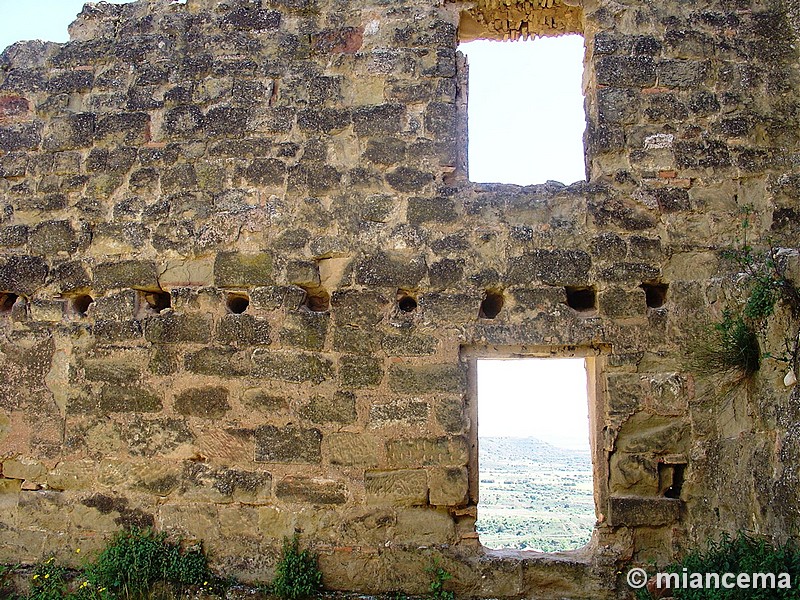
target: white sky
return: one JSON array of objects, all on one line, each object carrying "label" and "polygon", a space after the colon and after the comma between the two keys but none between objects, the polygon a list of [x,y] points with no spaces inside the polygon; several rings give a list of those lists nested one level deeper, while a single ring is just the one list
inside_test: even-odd
[{"label": "white sky", "polygon": [[[16,41],[25,40],[41,39],[46,41],[65,42],[69,40],[67,28],[81,10],[86,0],[0,0],[0,51]],[[115,0],[115,4],[127,3],[133,0]]]},{"label": "white sky", "polygon": [[585,126],[582,90],[584,39],[579,34],[525,41],[505,42],[480,40],[460,45],[459,49],[469,58],[469,164],[471,181],[489,183],[512,183],[527,185],[553,180],[568,184],[585,179],[584,155],[582,138]]},{"label": "white sky", "polygon": [[480,437],[534,437],[559,447],[585,450],[589,448],[587,377],[584,358],[542,359],[527,358],[510,360],[477,360],[478,402],[478,428]]}]

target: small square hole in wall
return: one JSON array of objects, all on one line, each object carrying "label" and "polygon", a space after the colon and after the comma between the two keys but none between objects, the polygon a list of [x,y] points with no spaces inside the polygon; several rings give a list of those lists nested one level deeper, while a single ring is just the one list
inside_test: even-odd
[{"label": "small square hole in wall", "polygon": [[94,298],[88,294],[79,294],[69,299],[69,310],[71,314],[81,317],[86,316],[90,306],[94,303]]},{"label": "small square hole in wall", "polygon": [[460,44],[459,50],[467,56],[469,68],[468,99],[468,134],[469,180],[477,182],[529,185],[553,180],[569,184],[586,178],[583,138],[586,122],[582,90],[584,39],[580,34],[509,42],[478,40]]},{"label": "small square hole in wall", "polygon": [[11,314],[14,305],[18,297],[16,294],[9,292],[0,293],[0,314]]},{"label": "small square hole in wall", "polygon": [[579,287],[567,286],[565,290],[568,306],[578,312],[586,313],[595,311],[597,306],[596,290],[592,287]]},{"label": "small square hole in wall", "polygon": [[641,286],[645,293],[647,307],[656,309],[663,307],[666,302],[668,289],[668,284],[657,282],[651,282],[649,283],[643,283]]},{"label": "small square hole in wall", "polygon": [[226,307],[229,313],[234,314],[243,314],[248,308],[250,303],[248,294],[242,293],[228,293],[226,300]]},{"label": "small square hole in wall", "polygon": [[680,498],[684,481],[686,465],[685,463],[677,463],[671,464],[662,462],[658,464],[659,488],[659,494],[664,497],[677,499]]},{"label": "small square hole in wall", "polygon": [[502,310],[505,302],[503,294],[501,291],[493,290],[487,290],[481,303],[479,313],[479,317],[485,319],[493,319],[497,317]]},{"label": "small square hole in wall", "polygon": [[140,318],[148,315],[158,314],[167,309],[171,308],[171,293],[164,291],[137,291],[136,313]]},{"label": "small square hole in wall", "polygon": [[330,294],[324,288],[318,287],[320,288],[304,288],[306,294],[303,302],[303,306],[312,312],[327,312],[330,308]]},{"label": "small square hole in wall", "polygon": [[515,358],[511,359],[480,359],[476,361],[478,418],[478,517],[476,526],[482,545],[495,549],[524,549],[548,552],[573,550],[588,544],[595,524],[594,483],[590,446],[587,360],[580,358]]}]

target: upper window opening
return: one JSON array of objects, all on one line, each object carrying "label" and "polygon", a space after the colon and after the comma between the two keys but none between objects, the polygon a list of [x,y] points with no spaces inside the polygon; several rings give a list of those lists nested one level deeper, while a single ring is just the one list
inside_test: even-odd
[{"label": "upper window opening", "polygon": [[469,179],[475,182],[531,185],[553,180],[568,184],[584,179],[586,171],[584,158],[583,135],[586,126],[582,90],[584,48],[582,35],[567,35],[508,43],[486,40],[479,40],[461,44],[459,48],[467,57],[469,69],[468,108],[468,147]]},{"label": "upper window opening", "polygon": [[574,550],[588,544],[595,523],[593,471],[590,451],[588,383],[586,360],[581,358],[523,358],[519,359],[482,359],[477,361],[478,447],[479,494],[477,528],[482,545],[495,549],[524,549],[548,552]]}]

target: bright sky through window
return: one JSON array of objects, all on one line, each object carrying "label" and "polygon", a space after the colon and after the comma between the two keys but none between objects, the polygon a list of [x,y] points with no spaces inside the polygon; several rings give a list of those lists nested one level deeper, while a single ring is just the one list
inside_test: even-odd
[{"label": "bright sky through window", "polygon": [[479,360],[477,368],[478,396],[478,424],[480,437],[533,437],[558,447],[579,450],[587,450],[589,445],[587,375],[584,358],[539,359],[531,358],[510,360]]},{"label": "bright sky through window", "polygon": [[471,181],[489,183],[509,183],[528,185],[553,180],[568,184],[585,179],[584,153],[582,137],[585,127],[582,88],[584,41],[582,36],[571,35],[561,37],[512,42],[478,41],[462,44],[459,48],[469,59],[469,176]]}]

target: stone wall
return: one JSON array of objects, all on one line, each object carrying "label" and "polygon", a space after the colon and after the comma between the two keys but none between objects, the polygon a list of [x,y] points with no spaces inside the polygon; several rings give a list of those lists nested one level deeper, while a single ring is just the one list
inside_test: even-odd
[{"label": "stone wall", "polygon": [[[575,7],[586,39],[587,182],[521,187],[470,183],[466,177],[466,66],[457,51],[460,22],[487,20],[488,2],[463,18],[469,4],[423,0],[138,1],[127,5],[86,5],[65,45],[22,42],[0,57],[0,361],[5,384],[0,390],[0,562],[34,561],[51,552],[74,562],[76,546],[89,553],[121,525],[138,524],[203,539],[214,563],[226,573],[252,580],[271,576],[283,537],[296,531],[319,552],[326,585],[334,589],[423,592],[434,557],[452,573],[459,594],[496,597],[609,598],[627,593],[616,570],[631,561],[665,560],[709,536],[742,528],[782,539],[798,528],[797,396],[782,384],[784,370],[768,362],[747,389],[721,398],[717,381],[697,377],[683,365],[697,327],[716,319],[736,294],[737,268],[723,251],[741,245],[741,209],[753,206],[752,244],[798,245],[798,65],[790,19],[780,3],[755,0],[651,3],[599,0]],[[597,528],[587,549],[564,556],[486,553],[474,533],[477,481],[474,370],[476,356],[589,356]],[[558,0],[520,3],[520,11],[566,10]],[[664,491],[682,477],[677,494]]]}]

